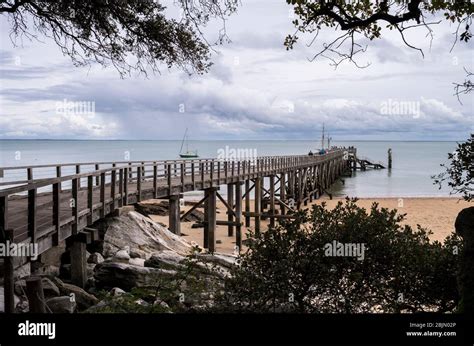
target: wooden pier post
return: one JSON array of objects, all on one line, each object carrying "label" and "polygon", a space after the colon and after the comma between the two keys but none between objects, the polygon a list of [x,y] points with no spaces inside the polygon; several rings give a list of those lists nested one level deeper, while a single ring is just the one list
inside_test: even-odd
[{"label": "wooden pier post", "polygon": [[[5,256],[3,265],[4,265],[4,308],[5,313],[14,313],[15,308],[14,297],[14,268],[13,257],[9,256]],[[13,240],[13,230],[4,230],[4,238],[5,244],[7,241],[11,243]]]},{"label": "wooden pier post", "polygon": [[284,202],[286,201],[286,185],[285,178],[286,180],[286,175],[285,173],[281,173],[280,178],[280,211],[281,215],[285,215],[286,213]]},{"label": "wooden pier post", "polygon": [[234,184],[227,184],[227,202],[228,206],[227,211],[227,219],[229,223],[228,226],[228,236],[232,238],[234,231],[234,227],[232,224],[234,220],[234,216],[232,208],[233,208],[234,202],[234,193],[233,195],[234,189]]},{"label": "wooden pier post", "polygon": [[388,150],[388,169],[392,169],[392,150],[390,147]]},{"label": "wooden pier post", "polygon": [[236,233],[236,245],[239,252],[240,252],[242,245],[242,233],[241,235],[242,221],[242,182],[237,182],[235,185],[235,194],[236,200],[235,207],[235,211]]},{"label": "wooden pier post", "polygon": [[262,182],[262,178],[261,177],[257,177],[256,179],[255,177],[254,198],[254,208],[255,216],[254,220],[255,224],[255,233],[259,233],[260,231],[260,226],[261,204],[262,187],[261,189]]},{"label": "wooden pier post", "polygon": [[297,173],[297,178],[298,186],[297,191],[298,195],[297,200],[297,210],[300,210],[303,199],[303,172],[301,168],[300,168]]},{"label": "wooden pier post", "polygon": [[206,188],[205,191],[206,199],[204,207],[205,218],[204,227],[204,248],[207,248],[211,253],[215,251],[215,240],[216,218],[216,209],[217,187]]},{"label": "wooden pier post", "polygon": [[250,214],[249,216],[250,210],[250,179],[246,179],[245,182],[245,225],[246,227],[250,227]]},{"label": "wooden pier post", "polygon": [[73,240],[72,245],[70,250],[71,264],[71,280],[74,285],[84,288],[87,280],[87,256],[86,245],[85,241],[81,240],[77,236],[77,238]]},{"label": "wooden pier post", "polygon": [[29,312],[36,313],[46,313],[46,308],[44,294],[41,277],[37,276],[32,276],[26,279],[26,290],[29,306]]},{"label": "wooden pier post", "polygon": [[169,196],[169,230],[173,233],[177,235],[181,235],[180,226],[180,195],[173,195]]},{"label": "wooden pier post", "polygon": [[275,177],[276,176],[272,175],[269,177],[270,191],[269,189],[270,195],[269,193],[270,203],[270,219],[269,226],[273,228],[274,226],[275,228]]}]

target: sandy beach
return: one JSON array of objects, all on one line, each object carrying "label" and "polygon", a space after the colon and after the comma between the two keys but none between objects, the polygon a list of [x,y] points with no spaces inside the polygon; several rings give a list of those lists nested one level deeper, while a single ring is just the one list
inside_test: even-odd
[{"label": "sandy beach", "polygon": [[[454,198],[447,198],[427,197],[425,198],[363,198],[358,200],[357,204],[362,207],[369,209],[373,202],[377,202],[380,207],[384,207],[392,209],[397,209],[400,214],[406,214],[406,218],[403,223],[407,224],[415,228],[419,225],[432,231],[431,239],[436,240],[443,241],[445,237],[454,231],[454,224],[456,217],[460,210],[473,204]],[[227,226],[217,226],[216,235],[216,252],[230,253],[234,252],[235,246],[235,237],[229,237],[227,233]],[[191,228],[193,222],[181,222],[181,230],[183,237],[189,241],[193,241],[202,246],[203,242],[203,228]],[[326,202],[328,208],[333,208],[337,202],[344,199],[336,198],[331,200],[328,198],[322,198],[312,203],[319,204]],[[217,220],[226,220],[226,209],[222,203],[218,201],[218,209]],[[166,225],[168,224],[168,217],[152,215],[152,219]],[[269,221],[261,221],[263,230],[265,230]],[[244,240],[247,228],[243,226],[242,234]],[[190,210],[190,206],[186,206],[181,209],[185,211]],[[305,208],[310,208],[312,204],[308,204]],[[159,201],[150,201],[147,203],[155,203]],[[253,220],[251,220],[251,229],[253,226]]]}]

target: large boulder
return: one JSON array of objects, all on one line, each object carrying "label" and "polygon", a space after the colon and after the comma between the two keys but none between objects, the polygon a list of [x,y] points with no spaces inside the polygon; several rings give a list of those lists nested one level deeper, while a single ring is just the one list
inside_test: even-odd
[{"label": "large boulder", "polygon": [[180,237],[174,234],[164,227],[154,222],[149,218],[135,211],[131,211],[123,215],[111,218],[107,220],[107,227],[104,237],[103,254],[106,258],[114,256],[117,252],[128,246],[130,250],[144,258],[149,258],[153,253],[166,250],[173,251],[182,255],[188,255],[192,250],[192,245]]},{"label": "large boulder", "polygon": [[96,266],[94,275],[96,287],[99,288],[111,289],[115,287],[128,291],[135,287],[151,286],[155,286],[160,280],[165,279],[167,280],[173,278],[177,271],[162,269],[137,266],[123,263],[109,262],[106,261]]}]

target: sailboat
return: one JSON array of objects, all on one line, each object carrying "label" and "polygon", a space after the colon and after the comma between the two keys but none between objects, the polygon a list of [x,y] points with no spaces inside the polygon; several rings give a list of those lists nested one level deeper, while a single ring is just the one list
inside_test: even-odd
[{"label": "sailboat", "polygon": [[[199,157],[198,154],[197,150],[191,151],[189,149],[188,145],[188,141],[187,134],[188,128],[186,128],[183,138],[182,142],[179,156],[182,158],[195,158]],[[186,152],[183,153],[183,147],[186,142]]]}]

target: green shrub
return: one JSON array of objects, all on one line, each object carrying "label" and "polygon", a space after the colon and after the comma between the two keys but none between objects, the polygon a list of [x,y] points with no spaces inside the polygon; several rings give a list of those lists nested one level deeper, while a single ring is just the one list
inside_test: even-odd
[{"label": "green shrub", "polygon": [[[397,211],[379,207],[375,202],[369,211],[356,205],[356,200],[347,199],[345,203],[339,202],[333,210],[327,210],[325,204],[313,206],[312,210],[299,212],[296,219],[259,234],[250,233],[249,250],[239,258],[240,264],[225,283],[225,288],[212,311],[259,312],[353,313],[382,312],[388,313],[430,311],[446,312],[454,310],[458,301],[456,285],[456,273],[458,265],[458,254],[461,250],[461,240],[453,234],[442,243],[429,241],[429,232],[419,227],[415,230],[406,225],[401,225],[405,215],[398,215]],[[359,245],[359,256],[331,256],[328,245],[335,241],[346,246]]]}]

